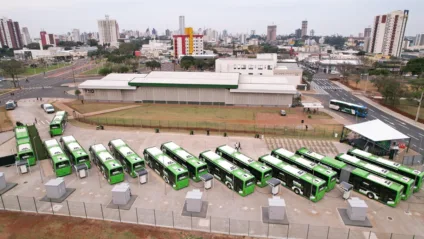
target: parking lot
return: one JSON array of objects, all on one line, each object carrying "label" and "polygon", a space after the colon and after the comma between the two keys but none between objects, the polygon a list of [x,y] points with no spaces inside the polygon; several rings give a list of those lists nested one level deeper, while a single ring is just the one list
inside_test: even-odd
[{"label": "parking lot", "polygon": [[[244,198],[227,189],[221,182],[215,181],[212,189],[205,191],[202,183],[195,183],[191,180],[189,187],[178,191],[174,190],[161,179],[158,175],[148,168],[149,172],[149,180],[147,184],[141,185],[134,179],[126,175],[126,181],[130,184],[132,193],[138,197],[132,207],[181,213],[186,193],[191,190],[198,189],[204,192],[203,199],[209,203],[207,216],[242,220],[261,221],[261,207],[267,206],[270,195],[270,188],[256,188],[254,193]],[[262,155],[271,152],[264,140],[245,137],[230,137],[165,133],[157,133],[134,130],[130,128],[125,128],[118,131],[110,130],[99,131],[94,129],[81,128],[68,124],[64,135],[73,135],[87,151],[90,145],[101,143],[105,145],[112,139],[121,138],[141,155],[145,148],[153,146],[159,147],[164,142],[173,141],[195,155],[208,149],[214,150],[218,146],[225,144],[232,146],[237,142],[241,142],[242,148],[241,152],[255,159]],[[397,208],[391,208],[380,203],[366,199],[361,195],[353,192],[353,195],[364,199],[368,205],[368,216],[373,226],[372,231],[387,232],[394,232],[402,234],[424,234],[424,203],[424,193],[420,192],[408,201],[402,201]],[[337,208],[344,208],[348,205],[341,197],[341,192],[337,188],[326,194],[325,198],[316,204],[284,188],[280,188],[280,196],[284,198],[287,206],[287,215],[290,223],[296,224],[309,224],[315,226],[328,226],[340,228],[346,228],[337,212]],[[66,186],[77,190],[67,198],[71,205],[67,207],[75,207],[83,202],[87,203],[86,210],[94,215],[100,213],[99,204],[106,205],[111,201],[111,190],[113,186],[109,185],[99,173],[97,167],[92,167],[87,178],[79,179],[73,174],[65,177]],[[51,210],[51,205],[37,200],[45,196],[45,189],[43,185],[48,179],[55,178],[48,162],[43,160],[41,175],[39,166],[32,167],[31,173],[24,175],[19,175],[14,167],[1,167],[0,171],[5,173],[8,182],[15,182],[19,185],[2,196],[6,200],[11,200],[15,195],[29,197],[29,201],[22,204],[33,205],[30,198],[34,196],[40,210]],[[34,123],[36,117],[40,135],[43,140],[49,139],[48,124],[53,116],[44,113],[40,107],[41,101],[25,100],[19,103],[19,107],[11,113],[13,120],[25,123]],[[0,146],[0,152],[11,152],[15,146],[13,139]],[[105,208],[108,217],[116,218],[118,212]],[[200,220],[195,222],[200,225],[205,223]],[[133,217],[124,213],[121,217]],[[65,209],[57,207],[58,212]],[[145,213],[143,219],[149,220]]]}]

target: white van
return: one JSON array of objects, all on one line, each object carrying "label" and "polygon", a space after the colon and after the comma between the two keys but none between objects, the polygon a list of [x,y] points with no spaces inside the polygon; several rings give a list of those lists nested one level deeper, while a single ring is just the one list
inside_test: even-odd
[{"label": "white van", "polygon": [[41,107],[46,113],[54,113],[55,111],[54,107],[50,104],[42,104]]}]

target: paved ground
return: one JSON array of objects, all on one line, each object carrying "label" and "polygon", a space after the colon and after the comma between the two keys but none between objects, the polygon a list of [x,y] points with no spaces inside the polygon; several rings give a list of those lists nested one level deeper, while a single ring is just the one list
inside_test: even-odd
[{"label": "paved ground", "polygon": [[321,100],[326,108],[328,108],[329,100],[334,99],[364,105],[368,107],[368,116],[364,118],[357,117],[343,113],[335,112],[336,114],[352,123],[363,122],[370,120],[378,119],[395,128],[410,137],[411,137],[411,148],[421,154],[424,153],[423,139],[424,135],[424,129],[417,127],[408,120],[408,121],[402,118],[396,118],[392,111],[386,109],[386,108],[372,104],[361,99],[352,94],[353,92],[345,90],[345,87],[342,87],[328,80],[327,75],[319,74],[315,74],[312,83],[312,88],[320,93],[314,96]]},{"label": "paved ground", "polygon": [[[94,129],[82,129],[68,124],[65,135],[72,135],[76,137],[85,149],[96,143],[106,144],[110,139],[122,138],[140,155],[144,149],[151,146],[158,146],[162,143],[172,140],[186,149],[196,155],[207,149],[214,149],[218,146],[224,144],[234,145],[235,142],[241,142],[243,153],[255,159],[264,154],[270,152],[265,141],[253,138],[239,137],[206,136],[199,135],[193,136],[182,134],[162,133],[158,134],[139,131],[130,128],[117,131],[112,130],[98,131]],[[424,193],[420,192],[407,202],[401,202],[397,208],[391,208],[375,201],[365,199],[369,207],[368,215],[374,227],[372,230],[383,232],[393,232],[407,234],[424,234],[423,224],[424,220]],[[231,218],[241,220],[261,221],[261,206],[267,206],[267,201],[270,196],[268,188],[256,188],[255,193],[244,198],[237,195],[230,191],[219,182],[215,182],[213,189],[204,192],[204,200],[209,202],[208,216],[216,218]],[[296,224],[310,224],[316,226],[329,226],[340,228],[345,228],[337,212],[337,208],[346,207],[346,202],[341,199],[341,193],[337,188],[326,194],[324,199],[317,203],[313,203],[296,195],[283,187],[280,194],[286,201],[288,218],[290,222]],[[164,211],[157,212],[163,219],[167,218],[165,211],[174,211],[175,215],[181,212],[184,202],[184,198],[187,191],[198,188],[202,190],[202,183],[196,183],[190,182],[190,187],[179,191],[175,191],[165,184],[163,180],[150,170],[149,180],[148,184],[139,185],[136,180],[127,176],[126,180],[131,186],[132,193],[139,196],[133,206],[139,208],[145,216],[150,208]],[[82,202],[86,202],[90,213],[100,215],[100,204],[108,204],[111,200],[111,187],[99,174],[97,168],[92,168],[87,179],[77,179],[75,175],[65,176],[66,186],[77,189],[68,199],[72,205],[73,210],[82,210]],[[17,175],[15,167],[1,167],[0,171],[6,172],[7,181],[20,183],[17,187],[5,194],[3,198],[8,206],[16,205],[16,195],[27,197],[27,202],[32,203],[31,197],[38,199],[45,195],[45,190],[41,178],[39,166],[34,166],[30,175]],[[49,139],[48,124],[52,116],[44,113],[37,102],[28,101],[20,103],[18,110],[12,111],[14,119],[29,123],[34,120],[27,115],[36,116],[38,122],[37,126],[43,140]],[[54,178],[48,161],[43,161],[42,172],[44,183],[47,179]],[[14,145],[10,143],[0,146],[1,152],[13,150]],[[40,210],[51,210],[48,204],[40,203]],[[115,212],[108,209],[106,213],[112,217],[116,217]],[[134,211],[124,212],[123,216],[130,216]],[[55,210],[62,211],[62,206],[58,205]],[[223,223],[226,219],[215,219]],[[364,197],[354,192],[354,196]],[[410,213],[404,213],[409,208]],[[305,141],[298,144],[306,144]]]}]

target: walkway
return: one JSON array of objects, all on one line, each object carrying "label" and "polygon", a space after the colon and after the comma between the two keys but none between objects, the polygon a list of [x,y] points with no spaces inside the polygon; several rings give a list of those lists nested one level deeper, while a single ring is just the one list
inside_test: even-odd
[{"label": "walkway", "polygon": [[268,149],[273,150],[277,148],[283,148],[288,150],[294,152],[302,147],[306,147],[314,152],[316,152],[324,155],[333,156],[333,157],[339,153],[338,149],[334,146],[333,142],[324,140],[315,140],[301,139],[289,138],[269,137],[265,137],[265,141],[268,147]]}]

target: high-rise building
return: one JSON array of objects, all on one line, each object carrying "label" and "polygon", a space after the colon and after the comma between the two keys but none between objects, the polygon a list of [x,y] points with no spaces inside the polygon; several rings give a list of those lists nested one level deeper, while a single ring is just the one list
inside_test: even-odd
[{"label": "high-rise building", "polygon": [[423,46],[424,44],[424,34],[417,34],[414,41],[414,45],[417,46]]},{"label": "high-rise building", "polygon": [[315,32],[312,28],[310,31],[310,35],[312,38],[315,34]]},{"label": "high-rise building", "polygon": [[369,53],[380,53],[384,55],[389,55],[399,57],[401,53],[405,31],[409,14],[409,10],[403,10],[405,11],[397,10],[399,11],[394,11],[385,15],[376,16],[374,20],[373,28],[371,36],[371,40],[368,49]]},{"label": "high-rise building", "polygon": [[31,43],[32,43],[31,37],[30,36],[29,31],[27,27],[23,27],[22,30],[22,37],[23,45],[27,45]]},{"label": "high-rise building", "polygon": [[369,27],[370,28],[365,28],[364,31],[364,38],[371,37],[371,33],[372,29]]},{"label": "high-rise building", "polygon": [[184,35],[185,33],[185,17],[183,16],[179,16],[179,33],[180,35]]},{"label": "high-rise building", "polygon": [[55,38],[53,34],[48,34],[48,44],[51,45],[55,46],[56,45]]},{"label": "high-rise building", "polygon": [[73,29],[72,32],[72,40],[75,42],[81,42],[80,36],[80,32],[79,29]]},{"label": "high-rise building", "polygon": [[193,34],[193,30],[191,27],[185,29],[185,34],[183,35],[173,35],[174,47],[174,54],[176,58],[180,57],[182,55],[202,55],[204,50],[203,49],[203,35],[197,35]]},{"label": "high-rise building", "polygon": [[358,37],[361,38],[362,38],[364,37],[364,33],[360,32],[359,34],[358,32]]},{"label": "high-rise building", "polygon": [[302,30],[301,29],[297,29],[296,28],[295,33],[296,38],[301,38],[302,36]]},{"label": "high-rise building", "polygon": [[47,31],[40,31],[40,38],[42,46],[48,45],[48,36],[46,32]]},{"label": "high-rise building", "polygon": [[152,31],[152,35],[157,36],[157,32],[155,28],[153,28]]},{"label": "high-rise building", "polygon": [[271,25],[267,27],[267,42],[277,41],[276,40],[276,36],[277,26],[275,25]]},{"label": "high-rise building", "polygon": [[307,35],[307,31],[308,21],[304,20],[303,22],[302,20],[301,37],[302,37]]},{"label": "high-rise building", "polygon": [[168,29],[165,30],[165,35],[168,37],[172,36],[171,35],[171,31]]},{"label": "high-rise building", "polygon": [[116,20],[108,19],[110,18],[107,14],[104,20],[98,20],[99,36],[99,44],[101,45],[105,44],[109,44],[113,46],[118,46],[118,38],[119,28],[118,24]]},{"label": "high-rise building", "polygon": [[246,34],[242,33],[240,36],[240,43],[242,44],[246,44]]},{"label": "high-rise building", "polygon": [[227,30],[224,29],[223,32],[222,37],[224,38],[228,36],[228,34]]},{"label": "high-rise building", "polygon": [[1,19],[0,20],[0,47],[5,46],[6,46],[10,48],[18,49],[23,47],[22,36],[20,30],[19,23],[17,22],[13,22],[11,19],[3,18]]}]

